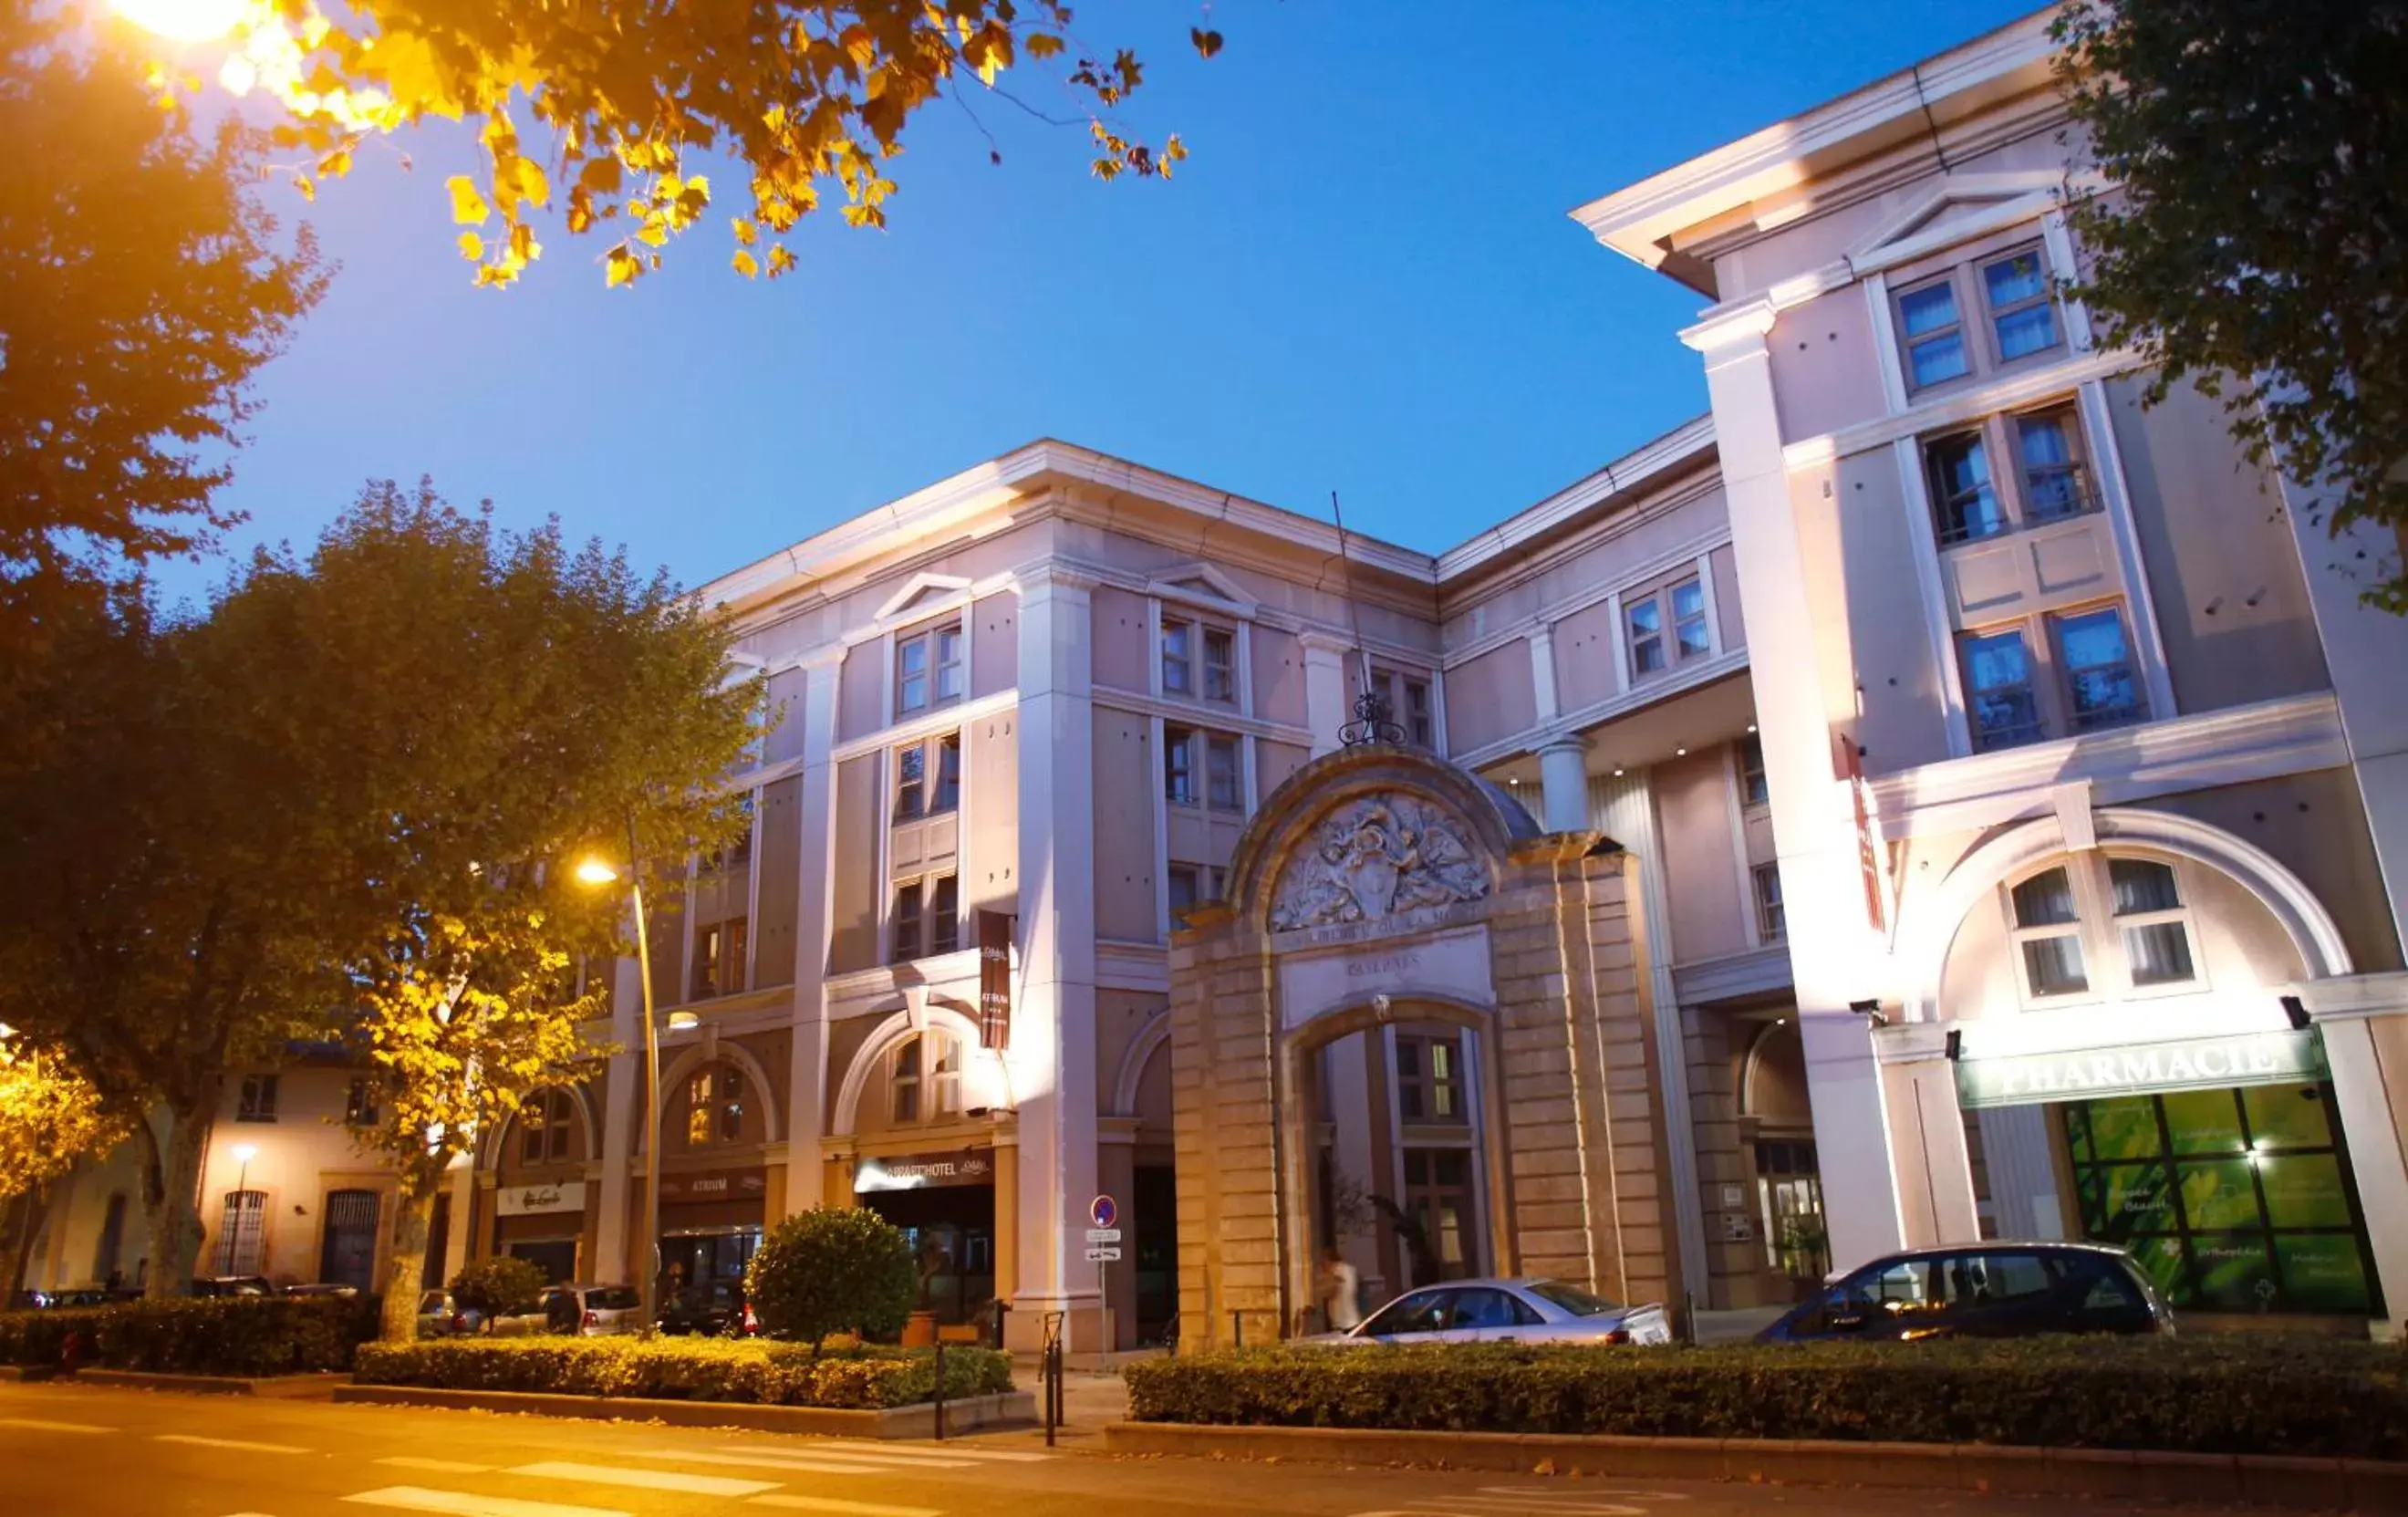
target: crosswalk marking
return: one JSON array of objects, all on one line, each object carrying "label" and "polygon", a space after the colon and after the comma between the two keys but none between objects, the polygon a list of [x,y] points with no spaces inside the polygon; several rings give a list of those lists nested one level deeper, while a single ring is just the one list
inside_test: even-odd
[{"label": "crosswalk marking", "polygon": [[377,1459],[376,1463],[395,1467],[442,1473],[478,1474],[489,1472],[494,1467],[467,1462],[416,1456],[389,1456]]},{"label": "crosswalk marking", "polygon": [[735,1479],[559,1461],[511,1467],[507,1474],[721,1496],[743,1496],[777,1490],[779,1482]]},{"label": "crosswalk marking", "polygon": [[752,1497],[749,1504],[791,1510],[831,1513],[853,1514],[856,1517],[942,1517],[941,1510],[842,1500],[835,1498],[776,1495]]},{"label": "crosswalk marking", "polygon": [[229,1439],[185,1434],[152,1434],[152,1440],[194,1446],[223,1449],[252,1453],[295,1454],[308,1453],[313,1451],[301,1447],[247,1440]]},{"label": "crosswalk marking", "polygon": [[831,1438],[812,1438],[796,1444],[773,1447],[743,1444],[726,1446],[733,1453],[792,1453],[807,1456],[872,1454],[887,1458],[935,1458],[1022,1463],[1044,1462],[1057,1456],[1039,1453],[976,1448],[953,1442],[940,1445],[890,1443]]},{"label": "crosswalk marking", "polygon": [[0,1418],[0,1428],[13,1428],[25,1430],[85,1434],[113,1433],[119,1430],[113,1427],[26,1418]]},{"label": "crosswalk marking", "polygon": [[983,1467],[972,1461],[950,1459],[893,1459],[861,1454],[809,1452],[791,1454],[767,1453],[729,1453],[664,1449],[624,1451],[633,1456],[717,1465],[796,1470],[818,1473],[898,1473],[923,1469]]},{"label": "crosswalk marking", "polygon": [[450,1517],[633,1517],[624,1510],[531,1501],[409,1486],[394,1486],[341,1497],[343,1502],[446,1514]]}]

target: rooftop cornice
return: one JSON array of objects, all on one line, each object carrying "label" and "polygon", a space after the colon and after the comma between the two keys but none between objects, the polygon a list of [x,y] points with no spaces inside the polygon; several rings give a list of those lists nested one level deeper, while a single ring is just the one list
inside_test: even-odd
[{"label": "rooftop cornice", "polygon": [[1638,489],[1663,485],[1665,477],[1692,463],[1714,446],[1714,433],[1710,414],[1690,421],[1439,555],[1436,565],[1440,585],[1485,566],[1497,559],[1513,555],[1537,539],[1566,525],[1598,505]]},{"label": "rooftop cornice", "polygon": [[2048,33],[2059,7],[2052,5],[1930,59],[1573,209],[1570,214],[1604,245],[1652,269],[1667,265],[1674,234],[1814,178],[1808,160],[1833,158],[1856,140],[1924,116],[1954,96],[2046,81],[2055,47]]}]

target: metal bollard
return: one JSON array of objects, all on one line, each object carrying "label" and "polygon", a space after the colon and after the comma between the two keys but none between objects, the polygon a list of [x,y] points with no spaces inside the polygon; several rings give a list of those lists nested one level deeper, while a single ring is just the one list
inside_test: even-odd
[{"label": "metal bollard", "polygon": [[935,1382],[933,1403],[934,1439],[941,1442],[945,1437],[945,1423],[944,1419],[946,1394],[945,1372],[945,1345],[940,1336],[934,1345]]},{"label": "metal bollard", "polygon": [[1231,1314],[1233,1321],[1233,1347],[1243,1348],[1243,1311],[1233,1310]]}]

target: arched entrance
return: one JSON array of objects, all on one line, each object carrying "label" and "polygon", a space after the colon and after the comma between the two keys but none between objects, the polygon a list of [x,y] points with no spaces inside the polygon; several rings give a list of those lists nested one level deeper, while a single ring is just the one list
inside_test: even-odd
[{"label": "arched entrance", "polygon": [[[1380,1197],[1390,1233],[1421,1233],[1419,1258],[1388,1267],[1401,1287],[1412,1269],[1551,1274],[1625,1301],[1662,1301],[1677,1295],[1660,1199],[1669,1194],[1646,1001],[1629,917],[1630,863],[1599,833],[1544,834],[1516,802],[1473,775],[1415,749],[1365,744],[1303,766],[1257,809],[1233,856],[1227,899],[1193,909],[1173,943],[1170,1023],[1179,1188],[1182,1342],[1261,1341],[1313,1326],[1315,1253],[1332,1238],[1340,1151],[1379,1172],[1348,1177]],[[1340,1090],[1350,1048],[1359,1100]]]}]

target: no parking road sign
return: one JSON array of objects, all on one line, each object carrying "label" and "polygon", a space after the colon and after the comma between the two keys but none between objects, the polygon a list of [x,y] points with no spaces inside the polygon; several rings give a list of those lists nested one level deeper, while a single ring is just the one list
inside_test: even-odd
[{"label": "no parking road sign", "polygon": [[1098,1195],[1091,1201],[1090,1217],[1092,1225],[1100,1229],[1113,1228],[1117,1224],[1117,1205],[1113,1197],[1109,1195]]}]

